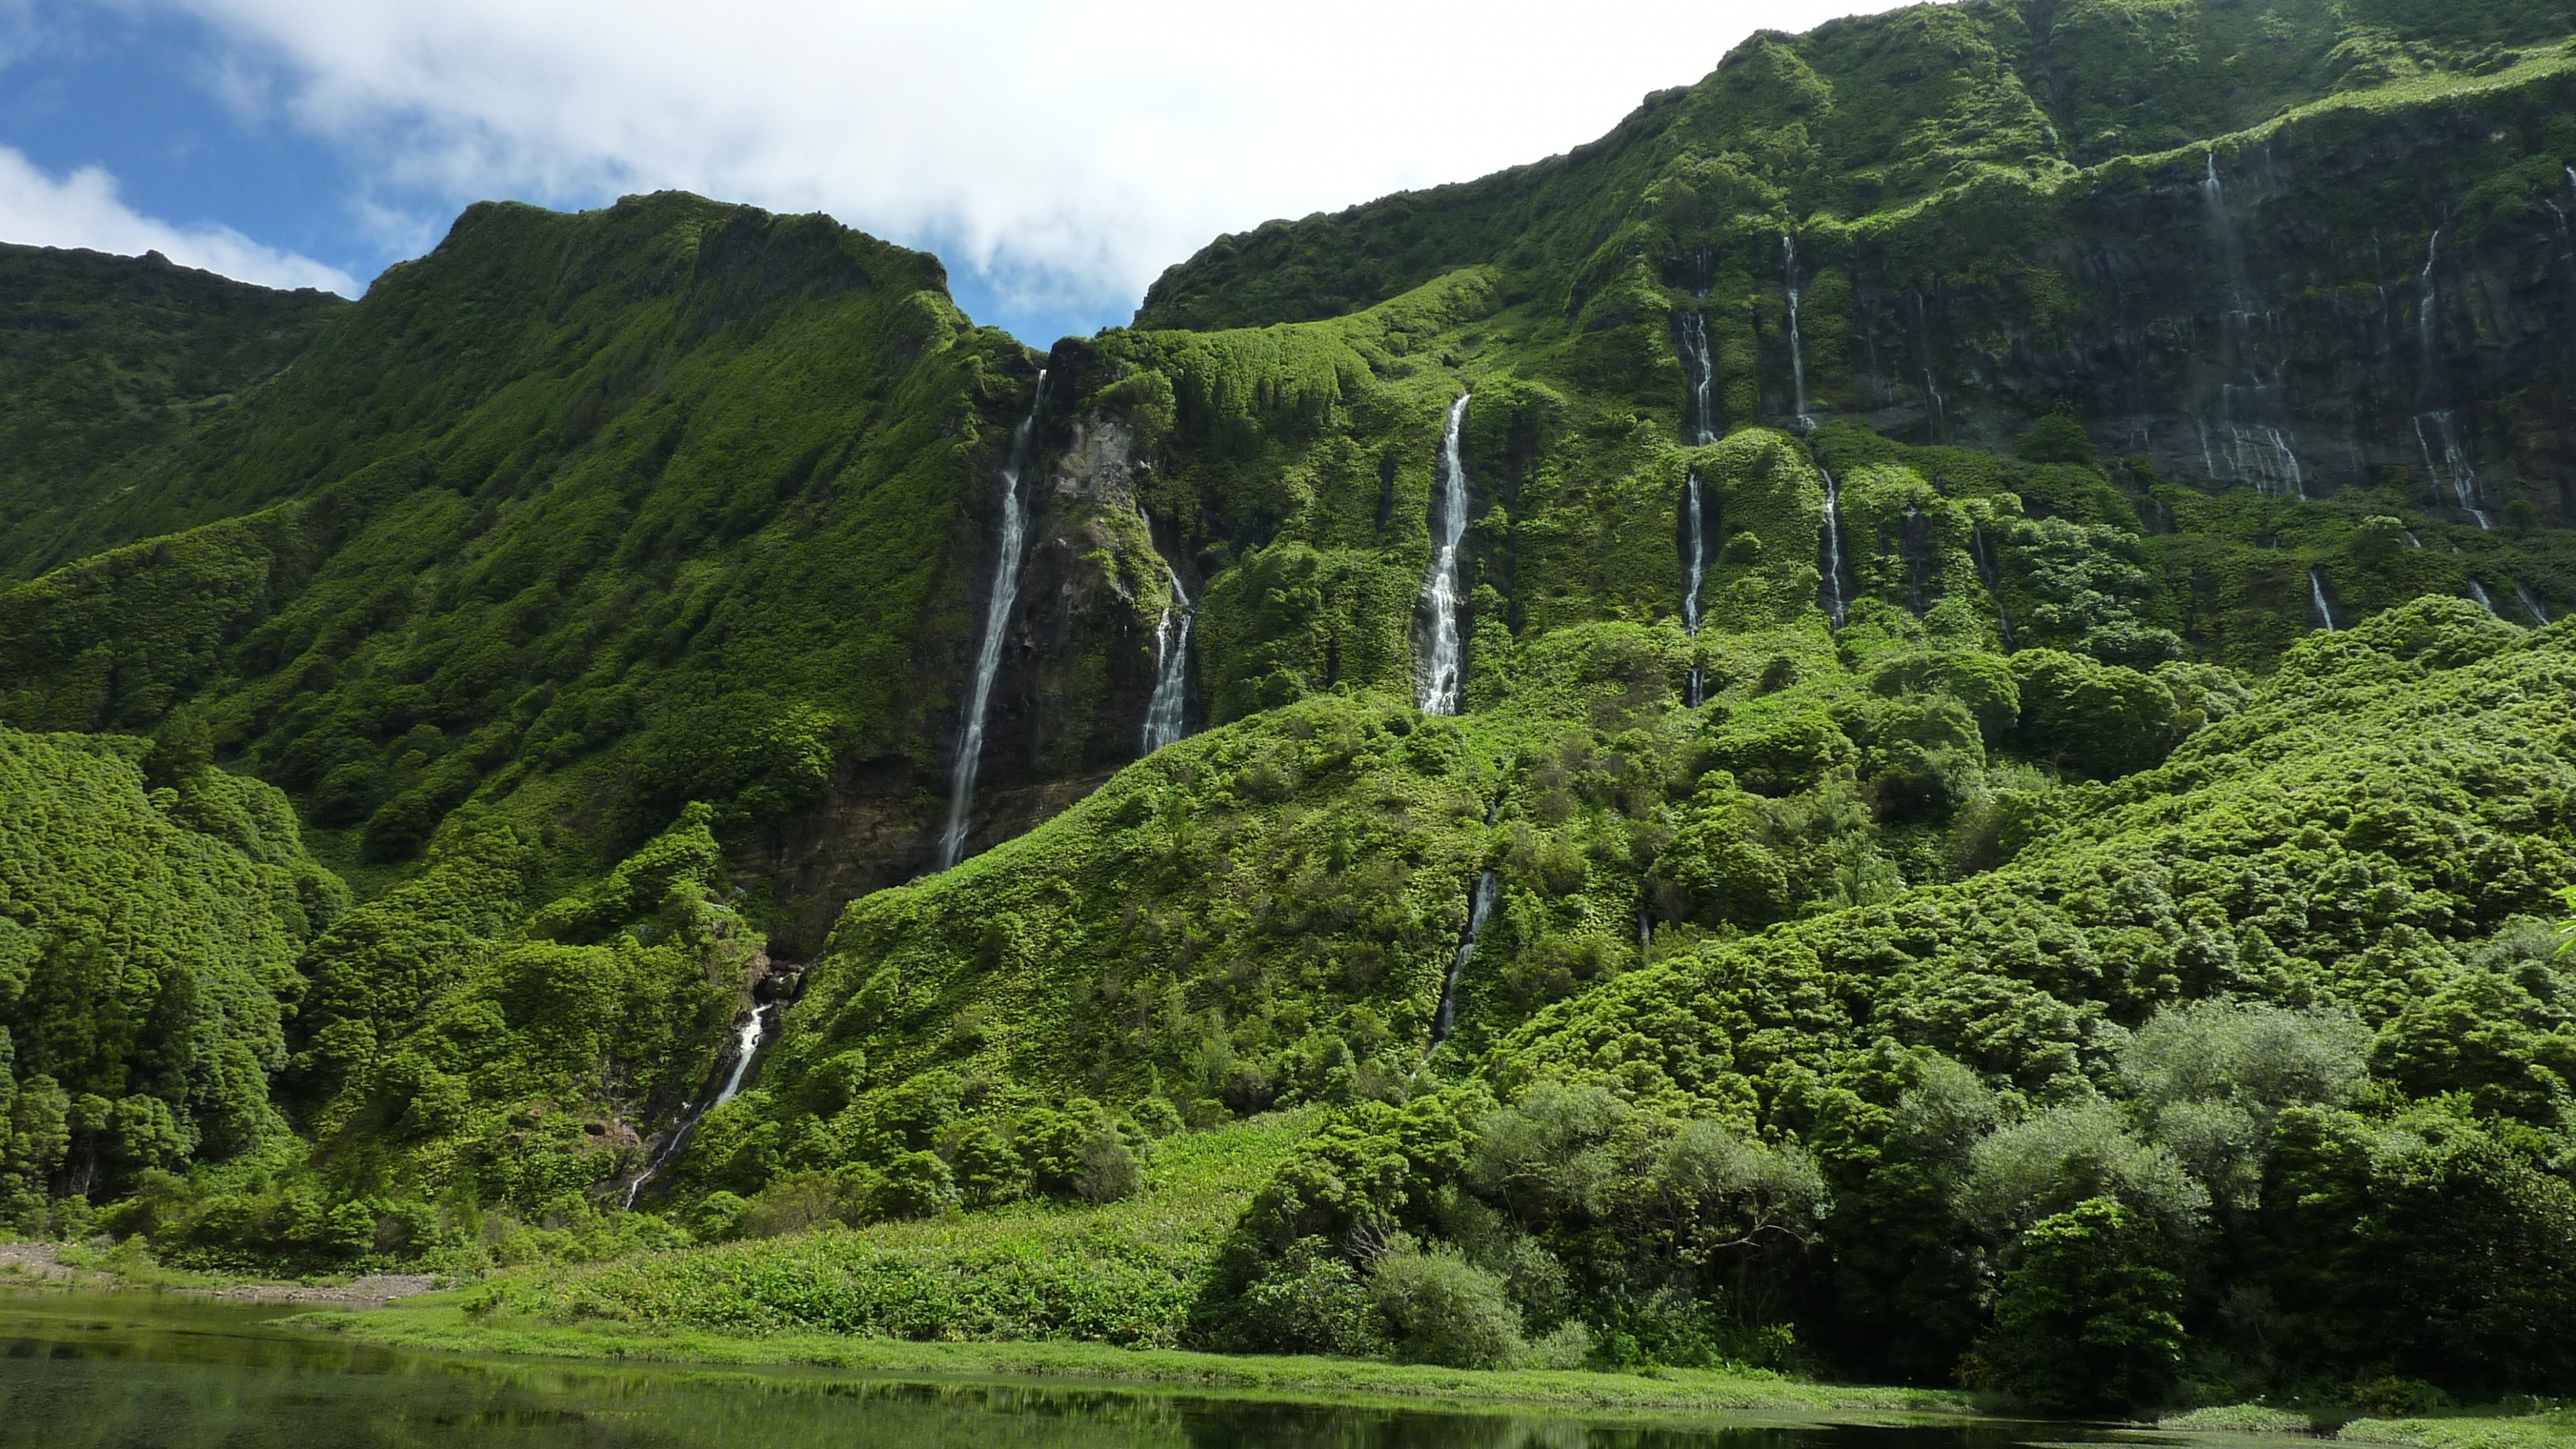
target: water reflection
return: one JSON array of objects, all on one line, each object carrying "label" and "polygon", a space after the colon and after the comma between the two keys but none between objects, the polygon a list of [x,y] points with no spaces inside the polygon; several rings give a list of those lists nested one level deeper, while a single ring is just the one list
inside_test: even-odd
[{"label": "water reflection", "polygon": [[[478,1360],[400,1351],[282,1331],[269,1322],[287,1312],[164,1296],[0,1294],[0,1446],[97,1449],[316,1449],[320,1446],[461,1449],[787,1449],[1484,1449],[2000,1449],[2034,1442],[2033,1426],[1795,1427],[1682,1419],[1652,1425],[1558,1417],[1294,1404],[1025,1384],[908,1383],[825,1374]],[[2063,1443],[2067,1427],[2049,1426],[2046,1437]]]}]

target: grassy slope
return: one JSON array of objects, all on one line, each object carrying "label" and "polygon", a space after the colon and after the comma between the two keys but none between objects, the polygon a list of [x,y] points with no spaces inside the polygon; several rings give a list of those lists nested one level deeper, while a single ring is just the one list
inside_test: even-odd
[{"label": "grassy slope", "polygon": [[283,293],[180,267],[156,255],[138,259],[0,244],[0,394],[11,401],[0,441],[0,578],[19,579],[96,547],[93,522],[102,502],[139,483],[149,467],[138,456],[218,417],[294,361],[346,303],[315,291]]},{"label": "grassy slope", "polygon": [[548,1321],[596,1320],[644,1331],[686,1329],[754,1335],[821,1332],[915,1339],[1072,1339],[1169,1348],[1175,1342],[1219,1245],[1251,1194],[1313,1125],[1313,1114],[1288,1114],[1167,1140],[1153,1154],[1142,1191],[1106,1207],[1021,1205],[978,1214],[720,1245],[587,1268],[529,1270],[492,1279],[483,1311]]},{"label": "grassy slope", "polygon": [[[927,761],[969,619],[949,548],[976,534],[971,483],[987,477],[1024,385],[1018,348],[968,326],[947,301],[937,263],[833,226],[663,195],[572,218],[507,205],[474,208],[433,255],[394,269],[362,304],[336,312],[303,364],[153,459],[137,485],[94,509],[86,525],[103,537],[199,528],[74,565],[0,596],[13,719],[65,728],[148,728],[193,694],[220,750],[289,788],[369,862],[411,856],[443,813],[470,795],[526,789],[527,813],[560,815],[595,869],[668,818],[690,785],[789,807],[821,787],[799,750]],[[727,708],[777,731],[775,746],[709,763],[702,734],[735,726]],[[664,774],[629,788],[637,739],[679,704],[700,710],[663,741]]]}]

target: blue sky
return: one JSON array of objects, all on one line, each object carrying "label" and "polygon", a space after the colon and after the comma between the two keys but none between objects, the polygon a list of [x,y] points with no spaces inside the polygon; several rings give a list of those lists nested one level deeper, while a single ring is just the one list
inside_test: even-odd
[{"label": "blue sky", "polygon": [[1192,0],[742,0],[722,9],[658,0],[0,0],[0,240],[135,252],[154,246],[180,261],[271,285],[318,284],[353,293],[387,265],[432,247],[457,209],[488,196],[576,208],[667,185],[787,211],[826,210],[851,225],[943,255],[961,306],[1035,344],[1124,322],[1151,276],[1219,233],[1538,158],[1600,135],[1649,90],[1695,80],[1755,25],[1795,28],[1872,4],[1825,0],[1759,5],[1604,0],[1571,29],[1566,6],[1307,0],[1294,27]]}]

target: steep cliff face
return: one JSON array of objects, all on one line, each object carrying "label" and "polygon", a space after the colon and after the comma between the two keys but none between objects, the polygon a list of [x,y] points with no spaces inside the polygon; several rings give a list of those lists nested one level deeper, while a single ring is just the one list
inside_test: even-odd
[{"label": "steep cliff face", "polygon": [[937,263],[830,223],[662,195],[571,218],[517,206],[475,207],[433,255],[390,272],[363,303],[332,309],[294,364],[218,415],[131,460],[132,485],[95,500],[76,522],[88,536],[165,535],[76,563],[0,595],[9,717],[41,728],[160,731],[176,708],[220,753],[294,791],[330,849],[376,864],[409,860],[448,812],[471,798],[555,822],[561,844],[604,861],[654,832],[691,797],[727,796],[729,830],[785,818],[828,792],[830,780],[941,770],[971,638],[970,562],[990,557],[977,505],[1029,385],[1024,351],[956,314]]},{"label": "steep cliff face", "polygon": [[1562,331],[1560,368],[1676,415],[1692,382],[1674,342],[1696,325],[1716,365],[1715,425],[1793,425],[1807,417],[1849,417],[1911,442],[2001,448],[2036,418],[2067,407],[2115,454],[2145,454],[2164,478],[2292,495],[2379,484],[2401,469],[2424,508],[2567,518],[2568,333],[2576,300],[2569,61],[2563,16],[2514,4],[2469,5],[2440,16],[2293,3],[2256,7],[1996,6],[1919,9],[1749,41],[1695,88],[1658,94],[1603,141],[1537,166],[1223,239],[1156,282],[1138,316],[1142,326],[1260,325],[1363,306],[1461,265],[1496,264],[1505,298]]}]

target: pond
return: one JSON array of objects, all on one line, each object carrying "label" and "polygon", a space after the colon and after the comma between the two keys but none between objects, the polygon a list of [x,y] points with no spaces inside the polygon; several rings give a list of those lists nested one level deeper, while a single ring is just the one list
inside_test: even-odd
[{"label": "pond", "polygon": [[1277,1402],[1031,1382],[921,1382],[816,1371],[746,1371],[462,1357],[394,1349],[297,1332],[275,1321],[299,1310],[162,1294],[0,1291],[0,1445],[65,1449],[395,1449],[645,1449],[1213,1449],[2000,1449],[2104,1437],[2060,1424],[1835,1425],[1709,1417],[1606,1421],[1547,1411],[1470,1412]]}]

